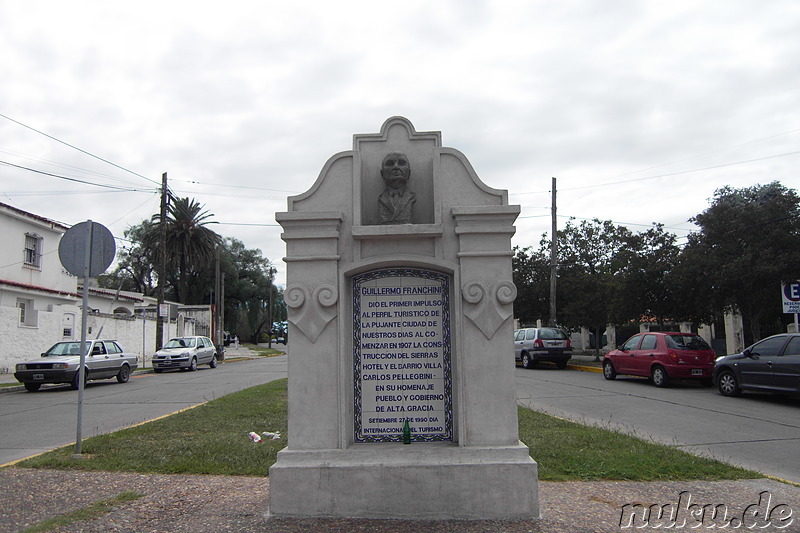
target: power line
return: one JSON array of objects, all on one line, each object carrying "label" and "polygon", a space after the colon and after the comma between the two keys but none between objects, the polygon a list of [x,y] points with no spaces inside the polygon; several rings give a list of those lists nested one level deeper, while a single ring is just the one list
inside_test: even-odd
[{"label": "power line", "polygon": [[151,189],[138,189],[127,187],[123,187],[111,185],[95,183],[84,180],[69,177],[43,171],[42,171],[0,160],[0,164],[24,170],[69,181],[98,187],[111,189],[119,191],[134,192],[142,192],[144,191],[151,192]]},{"label": "power line", "polygon": [[[637,178],[595,184],[578,187],[566,188],[560,189],[563,191],[569,191],[600,187],[640,181],[660,178],[691,173],[721,168],[754,162],[793,155],[800,154],[800,151],[793,151],[784,153],[728,163],[693,169]],[[547,191],[513,192],[509,194],[514,195],[540,194],[551,193]],[[653,169],[658,167],[649,167]]]},{"label": "power line", "polygon": [[8,120],[33,131],[76,150],[89,156],[111,165],[122,170],[144,179],[154,184],[159,185],[159,182],[126,168],[80,148],[34,128],[9,117],[1,113],[0,112],[0,117],[4,118]]}]

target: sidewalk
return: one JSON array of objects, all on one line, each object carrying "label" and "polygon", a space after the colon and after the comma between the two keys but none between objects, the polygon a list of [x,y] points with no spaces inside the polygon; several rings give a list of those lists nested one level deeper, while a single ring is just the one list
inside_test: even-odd
[{"label": "sidewalk", "polygon": [[[603,533],[664,528],[669,522],[651,515],[644,519],[651,505],[676,513],[671,531],[704,531],[731,521],[728,529],[800,532],[800,489],[768,479],[710,482],[539,482],[540,520],[479,521],[441,521],[354,519],[280,519],[268,516],[269,478],[218,476],[176,475],[38,470],[12,467],[0,470],[0,491],[4,494],[3,511],[0,515],[0,532],[20,531],[51,517],[63,515],[129,491],[142,495],[138,499],[115,505],[109,513],[94,519],[77,521],[53,530],[67,532],[170,532],[215,533],[220,531],[286,533],[349,532],[396,533]],[[725,505],[715,520],[708,514],[701,520],[703,507]],[[620,519],[633,527],[620,528]],[[744,515],[745,522],[737,529],[735,520],[741,522]],[[755,523],[755,529],[746,528]]]}]

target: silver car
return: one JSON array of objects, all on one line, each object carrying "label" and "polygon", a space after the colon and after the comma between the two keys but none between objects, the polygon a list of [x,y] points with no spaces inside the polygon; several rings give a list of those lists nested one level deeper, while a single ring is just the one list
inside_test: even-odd
[{"label": "silver car", "polygon": [[216,348],[210,338],[202,336],[173,337],[154,355],[152,361],[154,372],[159,373],[166,369],[177,369],[195,371],[199,365],[208,364],[212,369],[217,367],[217,353]]},{"label": "silver car", "polygon": [[554,362],[558,368],[565,368],[572,354],[571,342],[567,334],[558,328],[544,327],[540,328],[525,328],[514,331],[515,360],[521,362],[524,368],[531,368],[540,362]]},{"label": "silver car", "polygon": [[[80,376],[78,369],[80,365],[80,341],[65,341],[57,343],[41,355],[41,359],[23,362],[16,365],[14,376],[18,381],[22,382],[27,390],[31,392],[38,391],[43,383],[69,383],[73,389],[78,389]],[[127,382],[131,374],[138,366],[138,360],[135,354],[125,352],[115,340],[88,340],[84,367],[85,381],[117,377],[117,381],[121,383]]]}]

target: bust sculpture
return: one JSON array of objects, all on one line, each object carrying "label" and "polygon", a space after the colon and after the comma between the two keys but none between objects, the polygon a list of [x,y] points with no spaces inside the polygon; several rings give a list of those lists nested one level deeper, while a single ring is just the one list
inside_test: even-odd
[{"label": "bust sculpture", "polygon": [[381,167],[381,176],[387,186],[378,198],[380,220],[382,224],[411,224],[411,209],[416,200],[416,194],[408,189],[408,183],[411,171],[408,159],[402,152],[391,152],[384,157]]}]

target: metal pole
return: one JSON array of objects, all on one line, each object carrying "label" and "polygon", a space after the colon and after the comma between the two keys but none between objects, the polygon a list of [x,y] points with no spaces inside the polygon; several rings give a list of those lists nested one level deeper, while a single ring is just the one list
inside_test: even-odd
[{"label": "metal pole", "polygon": [[80,352],[80,362],[78,370],[78,400],[76,437],[75,454],[81,456],[82,427],[83,395],[85,384],[85,374],[84,370],[86,361],[87,341],[87,320],[88,298],[88,291],[92,246],[92,230],[93,222],[89,220],[87,226],[87,230],[88,234],[85,249],[84,277],[83,284],[81,345]]}]

